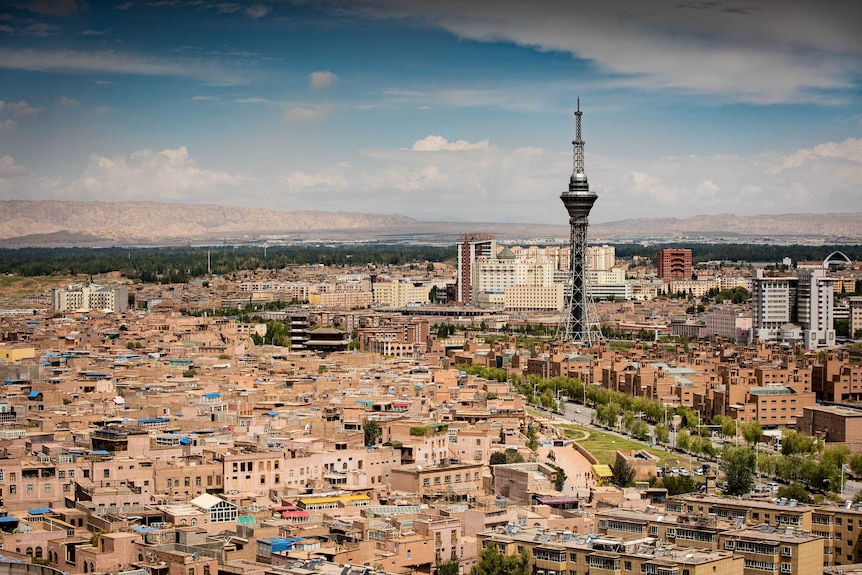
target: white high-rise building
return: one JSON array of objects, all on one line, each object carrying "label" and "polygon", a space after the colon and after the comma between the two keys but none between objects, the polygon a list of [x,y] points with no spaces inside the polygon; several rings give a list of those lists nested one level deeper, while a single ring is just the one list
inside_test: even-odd
[{"label": "white high-rise building", "polygon": [[615,246],[604,245],[602,246],[591,246],[587,248],[586,257],[586,266],[588,270],[597,271],[604,271],[613,269],[615,266]]},{"label": "white high-rise building", "polygon": [[802,329],[805,349],[813,349],[835,345],[834,312],[833,313],[834,297],[833,280],[829,277],[827,269],[800,270],[797,297],[797,319]]},{"label": "white high-rise building", "polygon": [[800,270],[799,276],[766,276],[762,270],[756,270],[752,279],[752,339],[783,341],[801,339],[805,349],[813,349],[835,345],[834,317],[832,308],[834,296],[832,281],[825,269]]}]

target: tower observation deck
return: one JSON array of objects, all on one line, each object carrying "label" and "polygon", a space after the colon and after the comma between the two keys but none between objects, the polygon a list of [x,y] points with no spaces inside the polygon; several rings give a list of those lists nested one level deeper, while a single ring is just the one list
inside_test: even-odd
[{"label": "tower observation deck", "polygon": [[590,191],[587,177],[584,170],[584,143],[582,139],[581,122],[582,114],[578,106],[575,113],[576,123],[576,136],[573,142],[573,170],[567,191],[563,192],[560,197],[569,215],[571,256],[569,281],[571,289],[566,298],[565,305],[558,332],[558,338],[563,341],[590,346],[599,342],[601,335],[594,305],[587,293],[585,267],[587,243],[588,216],[597,198],[596,194]]}]

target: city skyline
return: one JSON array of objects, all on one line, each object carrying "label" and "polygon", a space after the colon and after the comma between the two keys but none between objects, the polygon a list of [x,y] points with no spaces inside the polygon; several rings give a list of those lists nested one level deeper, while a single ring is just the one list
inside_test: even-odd
[{"label": "city skyline", "polygon": [[637,217],[686,217],[695,215],[862,211],[858,182],[862,181],[862,45],[857,32],[862,9],[847,2],[820,3],[618,2],[589,5],[508,2],[262,1],[254,4],[198,1],[87,3],[69,0],[16,2],[0,12],[0,199],[139,200],[216,204],[274,209],[398,213],[426,221],[485,221],[566,224],[558,199],[571,172],[572,112],[579,94],[590,119],[587,155],[592,189],[599,195],[591,224]]}]

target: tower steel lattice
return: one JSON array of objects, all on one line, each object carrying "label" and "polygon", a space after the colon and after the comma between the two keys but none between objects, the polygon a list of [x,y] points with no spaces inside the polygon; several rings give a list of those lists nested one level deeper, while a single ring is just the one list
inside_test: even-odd
[{"label": "tower steel lattice", "polygon": [[586,263],[588,216],[597,198],[596,194],[590,191],[587,177],[584,170],[584,143],[581,130],[581,113],[578,100],[576,116],[576,136],[573,142],[573,170],[568,190],[562,193],[560,197],[569,214],[570,232],[570,291],[567,295],[563,314],[558,331],[558,340],[589,346],[598,343],[601,337],[595,306],[587,292],[586,279]]}]

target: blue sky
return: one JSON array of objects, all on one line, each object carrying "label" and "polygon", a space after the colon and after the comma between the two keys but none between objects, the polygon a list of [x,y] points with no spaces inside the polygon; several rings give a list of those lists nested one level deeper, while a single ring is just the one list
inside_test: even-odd
[{"label": "blue sky", "polygon": [[333,0],[234,2],[169,0],[142,2],[11,0],[0,11],[0,199],[136,200],[233,205],[274,209],[401,213],[421,220],[567,223],[560,196],[570,178],[575,98],[581,97],[588,178],[599,197],[590,220],[597,223],[636,217],[684,217],[702,214],[763,214],[862,211],[862,5],[856,2],[760,1],[742,3],[680,0],[585,2],[487,0]]}]

